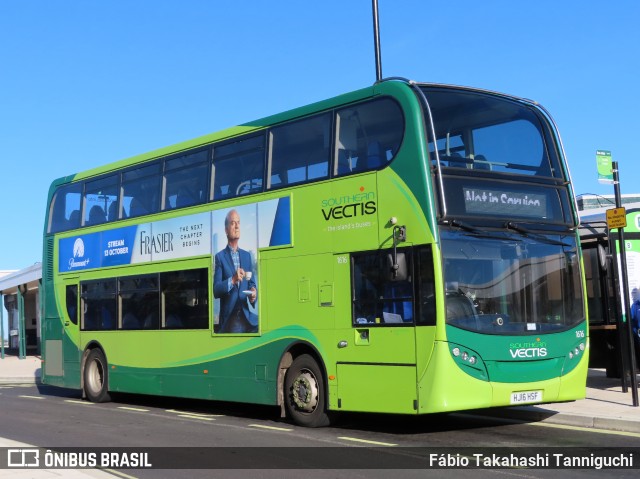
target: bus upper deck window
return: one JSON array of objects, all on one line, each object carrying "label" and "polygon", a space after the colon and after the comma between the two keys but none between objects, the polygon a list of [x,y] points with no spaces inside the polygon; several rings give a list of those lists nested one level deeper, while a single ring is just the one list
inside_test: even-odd
[{"label": "bus upper deck window", "polygon": [[80,227],[80,216],[81,198],[83,183],[76,183],[60,187],[54,194],[51,205],[48,229],[48,233],[55,233]]},{"label": "bus upper deck window", "polygon": [[265,134],[244,138],[220,145],[214,146],[213,161],[213,200],[220,200],[248,194],[261,192],[263,188],[264,165],[265,159]]},{"label": "bus upper deck window", "polygon": [[325,178],[329,177],[329,168],[331,136],[331,124],[332,120],[330,114],[323,114],[278,126],[271,131],[272,155],[270,168],[269,187],[276,188]]},{"label": "bus upper deck window", "polygon": [[163,209],[168,210],[200,204],[207,200],[208,168],[208,156],[209,150],[202,150],[194,153],[166,160],[164,172],[165,188],[163,203]]},{"label": "bus upper deck window", "polygon": [[380,168],[392,160],[398,150],[403,138],[404,128],[404,119],[399,105],[391,99],[381,99],[357,105],[338,111],[336,126],[336,146],[334,166],[333,172],[334,176],[341,176]]},{"label": "bus upper deck window", "polygon": [[[84,219],[83,224],[87,226],[92,226],[104,223],[108,220],[112,220],[117,219],[119,184],[119,175],[113,175],[86,182],[85,186],[84,199]],[[111,217],[107,218],[108,213]]]},{"label": "bus upper deck window", "polygon": [[124,172],[122,182],[123,198],[123,217],[134,217],[159,212],[161,183],[160,180],[160,163],[154,163],[152,164]]}]

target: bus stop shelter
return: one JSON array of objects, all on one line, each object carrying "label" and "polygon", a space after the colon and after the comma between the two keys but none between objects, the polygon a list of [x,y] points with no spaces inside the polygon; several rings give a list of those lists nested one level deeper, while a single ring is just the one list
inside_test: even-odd
[{"label": "bus stop shelter", "polygon": [[[40,302],[39,298],[42,273],[41,263],[36,263],[31,266],[18,271],[12,272],[0,277],[0,299],[4,308],[0,307],[0,353],[3,358],[5,353],[17,355],[21,358],[25,358],[27,354],[40,354]],[[4,331],[5,321],[3,317],[6,308],[7,316],[7,331]],[[8,342],[5,346],[4,337],[8,335]]]}]

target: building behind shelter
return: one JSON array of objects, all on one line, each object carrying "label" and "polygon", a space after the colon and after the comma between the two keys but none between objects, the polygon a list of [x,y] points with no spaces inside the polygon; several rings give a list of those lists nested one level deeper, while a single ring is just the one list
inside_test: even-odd
[{"label": "building behind shelter", "polygon": [[[8,341],[4,345],[8,354],[14,354],[23,357],[28,354],[40,354],[41,350],[40,343],[40,287],[42,275],[41,263],[36,263],[31,266],[18,271],[0,271],[0,298],[8,316],[6,320],[7,331],[4,331],[5,317],[1,318],[0,324],[2,328],[2,338],[8,337]],[[0,307],[0,312],[4,317],[4,310]]]}]

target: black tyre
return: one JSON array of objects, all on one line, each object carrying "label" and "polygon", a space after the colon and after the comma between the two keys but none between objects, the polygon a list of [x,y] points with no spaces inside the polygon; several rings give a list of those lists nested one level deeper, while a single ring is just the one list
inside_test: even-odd
[{"label": "black tyre", "polygon": [[286,373],[285,382],[285,400],[288,416],[297,424],[308,427],[321,427],[329,425],[329,419],[326,409],[325,386],[321,370],[314,359],[309,355],[304,354],[296,358]]},{"label": "black tyre", "polygon": [[86,360],[84,368],[84,390],[87,397],[91,402],[100,403],[110,401],[110,396],[108,392],[108,365],[104,353],[99,349],[92,349]]}]

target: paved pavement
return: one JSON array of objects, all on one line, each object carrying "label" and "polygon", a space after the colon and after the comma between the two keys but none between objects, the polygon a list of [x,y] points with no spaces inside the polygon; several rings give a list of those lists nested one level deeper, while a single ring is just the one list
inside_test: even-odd
[{"label": "paved pavement", "polygon": [[20,360],[17,356],[9,355],[5,355],[4,359],[0,359],[0,384],[19,383],[34,383],[40,381],[41,369],[41,359],[37,356],[28,356],[24,359]]},{"label": "paved pavement", "polygon": [[[479,411],[477,412],[494,416],[529,421],[542,421],[546,423],[576,426],[640,434],[640,407],[634,407],[630,380],[627,381],[627,393],[622,393],[621,379],[607,378],[605,369],[589,369],[585,399],[569,402],[495,409]],[[640,375],[637,382],[640,384]]]},{"label": "paved pavement", "polygon": [[[640,434],[640,407],[634,407],[630,385],[627,392],[623,394],[620,379],[607,378],[604,369],[590,369],[588,374],[586,398],[572,402],[471,411],[470,414],[479,414],[515,420],[534,421],[542,421],[546,423],[594,428],[612,431]],[[40,381],[41,361],[39,357],[31,356],[21,360],[14,356],[7,356],[0,360],[0,384],[35,383]],[[84,478],[102,478],[115,477],[102,470],[35,470],[23,471],[11,470],[0,470],[0,479],[11,477],[44,479],[57,477]],[[0,447],[30,447],[7,439],[0,438]]]}]

